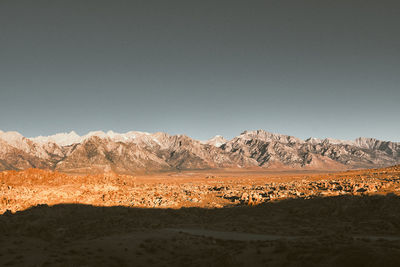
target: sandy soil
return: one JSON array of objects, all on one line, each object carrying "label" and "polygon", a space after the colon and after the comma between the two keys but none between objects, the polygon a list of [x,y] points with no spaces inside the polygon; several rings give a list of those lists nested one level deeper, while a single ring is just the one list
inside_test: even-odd
[{"label": "sandy soil", "polygon": [[[9,172],[0,174],[1,208],[4,213],[0,217],[0,266],[7,266],[341,266],[400,266],[400,199],[397,195],[399,191],[400,167],[375,170],[365,170],[335,173],[270,173],[266,174],[238,173],[234,176],[225,172],[196,172],[143,175],[134,177],[109,174],[94,176],[74,176],[35,170],[20,172]],[[154,207],[154,193],[168,204]],[[145,199],[144,203],[132,201],[134,195]],[[232,201],[231,195],[246,196],[239,200]],[[260,194],[266,197],[256,200]]]}]

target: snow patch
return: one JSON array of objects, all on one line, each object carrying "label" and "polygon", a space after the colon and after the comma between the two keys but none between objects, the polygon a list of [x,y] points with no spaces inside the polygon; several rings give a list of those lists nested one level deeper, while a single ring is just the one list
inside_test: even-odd
[{"label": "snow patch", "polygon": [[31,140],[36,143],[42,144],[51,143],[55,143],[60,146],[66,146],[71,145],[75,143],[79,143],[82,141],[82,137],[77,134],[76,132],[72,131],[69,133],[59,133],[54,135],[46,136],[40,136],[32,138],[28,138]]},{"label": "snow patch", "polygon": [[219,147],[226,143],[227,141],[224,137],[220,135],[218,135],[214,136],[214,137],[210,139],[205,141],[201,141],[202,144],[206,144],[216,146],[214,147]]},{"label": "snow patch", "polygon": [[14,131],[6,132],[2,132],[1,130],[0,134],[0,138],[2,139],[9,144],[14,146],[19,144],[22,142],[23,142],[24,137],[19,133]]}]

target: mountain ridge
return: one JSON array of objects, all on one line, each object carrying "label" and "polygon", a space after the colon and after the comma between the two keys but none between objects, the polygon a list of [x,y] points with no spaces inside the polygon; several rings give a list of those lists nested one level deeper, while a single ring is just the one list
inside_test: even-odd
[{"label": "mountain ridge", "polygon": [[23,136],[17,132],[6,132],[0,131],[0,170],[21,170],[29,168],[49,169],[66,172],[83,172],[81,173],[112,171],[119,173],[132,173],[142,170],[157,171],[226,168],[280,168],[303,169],[345,169],[383,167],[400,163],[400,142],[383,141],[373,138],[360,137],[354,140],[346,140],[309,138],[305,140],[292,136],[274,133],[262,130],[246,131],[228,141],[218,135],[206,141],[195,140],[185,135],[171,135],[162,132],[152,133],[133,131],[122,133],[96,131],[80,136],[74,132],[28,138]]}]

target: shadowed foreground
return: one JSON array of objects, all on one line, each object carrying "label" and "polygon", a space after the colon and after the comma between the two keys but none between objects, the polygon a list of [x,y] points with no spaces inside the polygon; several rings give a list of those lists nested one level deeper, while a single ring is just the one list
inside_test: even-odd
[{"label": "shadowed foreground", "polygon": [[215,209],[187,208],[177,209],[151,209],[120,207],[98,207],[75,204],[67,204],[52,206],[41,205],[14,214],[7,212],[0,216],[0,265],[9,266],[400,266],[400,197],[393,195],[377,196],[343,196],[324,198],[286,200],[252,207],[243,206]]}]

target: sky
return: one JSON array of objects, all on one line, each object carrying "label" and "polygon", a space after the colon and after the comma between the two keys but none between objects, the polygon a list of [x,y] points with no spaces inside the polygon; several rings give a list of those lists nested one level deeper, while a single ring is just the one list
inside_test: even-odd
[{"label": "sky", "polygon": [[95,130],[126,132],[132,130],[186,135],[203,140],[218,134],[230,138],[246,130],[263,129],[272,132],[296,136],[304,139],[308,137],[350,139],[362,136],[400,142],[400,1],[315,0],[237,1],[146,0],[140,1],[64,0],[0,0],[0,131],[17,131],[28,137],[74,131],[82,135]]}]

